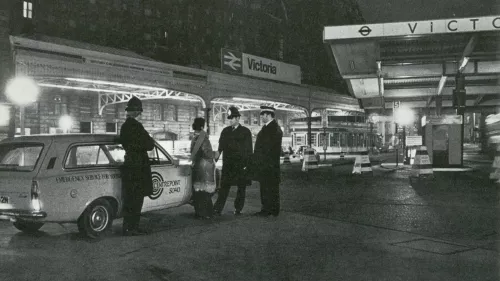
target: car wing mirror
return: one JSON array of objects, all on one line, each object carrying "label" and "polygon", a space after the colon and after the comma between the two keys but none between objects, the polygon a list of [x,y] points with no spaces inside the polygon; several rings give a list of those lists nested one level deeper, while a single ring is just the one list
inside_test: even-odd
[{"label": "car wing mirror", "polygon": [[178,167],[180,163],[180,160],[178,159],[173,159],[173,161],[172,162],[175,167]]}]

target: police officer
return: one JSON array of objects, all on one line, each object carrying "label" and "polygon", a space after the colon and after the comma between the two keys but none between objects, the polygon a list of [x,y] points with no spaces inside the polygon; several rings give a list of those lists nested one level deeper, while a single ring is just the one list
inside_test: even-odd
[{"label": "police officer", "polygon": [[140,215],[145,196],[151,195],[153,191],[153,186],[150,166],[147,151],[154,149],[154,141],[138,120],[143,111],[142,102],[135,96],[128,101],[126,109],[127,117],[120,131],[120,142],[125,150],[125,158],[123,166],[123,174],[122,178],[123,192],[123,235],[130,236],[143,235],[147,233],[139,228]]},{"label": "police officer", "polygon": [[219,216],[224,207],[231,186],[236,185],[238,189],[236,198],[234,202],[234,215],[240,215],[244,206],[245,200],[246,186],[251,184],[247,174],[247,168],[250,163],[252,152],[252,138],[250,130],[240,124],[240,114],[237,108],[230,106],[227,117],[230,121],[230,125],[222,130],[219,140],[219,145],[218,149],[219,153],[223,153],[223,164],[221,182],[221,187],[218,193],[218,197],[214,207],[214,213]]},{"label": "police officer", "polygon": [[252,170],[253,179],[260,183],[261,205],[262,203],[261,211],[253,215],[267,217],[271,215],[278,216],[280,211],[280,197],[279,193],[280,173],[280,159],[282,139],[283,134],[281,128],[275,120],[275,108],[267,106],[261,106],[261,111],[260,113],[262,121],[265,124],[257,136],[253,157]]}]

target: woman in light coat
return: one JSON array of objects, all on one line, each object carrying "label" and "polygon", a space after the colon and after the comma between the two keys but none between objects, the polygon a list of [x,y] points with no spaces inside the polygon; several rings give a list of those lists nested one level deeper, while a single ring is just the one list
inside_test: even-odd
[{"label": "woman in light coat", "polygon": [[193,199],[194,199],[195,215],[196,218],[205,219],[211,219],[213,215],[213,204],[211,198],[216,189],[215,168],[215,163],[214,158],[218,158],[218,151],[214,152],[208,137],[208,134],[204,131],[205,121],[203,118],[195,118],[192,127],[194,131],[194,136],[191,142],[192,180],[194,192]]}]

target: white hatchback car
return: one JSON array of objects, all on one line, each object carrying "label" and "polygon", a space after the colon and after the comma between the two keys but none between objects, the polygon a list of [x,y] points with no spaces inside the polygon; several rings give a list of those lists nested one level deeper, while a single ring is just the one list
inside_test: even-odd
[{"label": "white hatchback car", "polygon": [[[120,217],[122,212],[122,189],[120,168],[124,159],[124,150],[113,135],[83,134],[65,134],[61,135],[41,135],[25,136],[6,139],[0,142],[0,220],[11,220],[17,229],[26,232],[38,231],[44,223],[51,222],[61,223],[76,222],[80,232],[91,238],[96,238],[112,226],[113,219]],[[158,210],[182,205],[189,202],[192,194],[190,165],[179,165],[179,161],[171,157],[157,142],[154,149],[148,152],[151,162],[153,185],[153,194],[145,199],[142,212]]]}]

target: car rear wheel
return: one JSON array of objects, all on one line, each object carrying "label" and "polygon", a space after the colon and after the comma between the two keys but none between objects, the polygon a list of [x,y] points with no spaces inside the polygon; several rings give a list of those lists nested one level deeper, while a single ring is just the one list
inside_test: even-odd
[{"label": "car rear wheel", "polygon": [[107,200],[103,199],[98,199],[88,206],[78,221],[78,228],[81,234],[93,239],[99,238],[101,236],[108,230],[112,227],[113,217],[113,209],[111,205]]},{"label": "car rear wheel", "polygon": [[19,220],[15,222],[13,222],[14,227],[15,227],[19,230],[26,233],[33,233],[38,231],[44,224],[45,223],[37,222],[31,222]]}]

